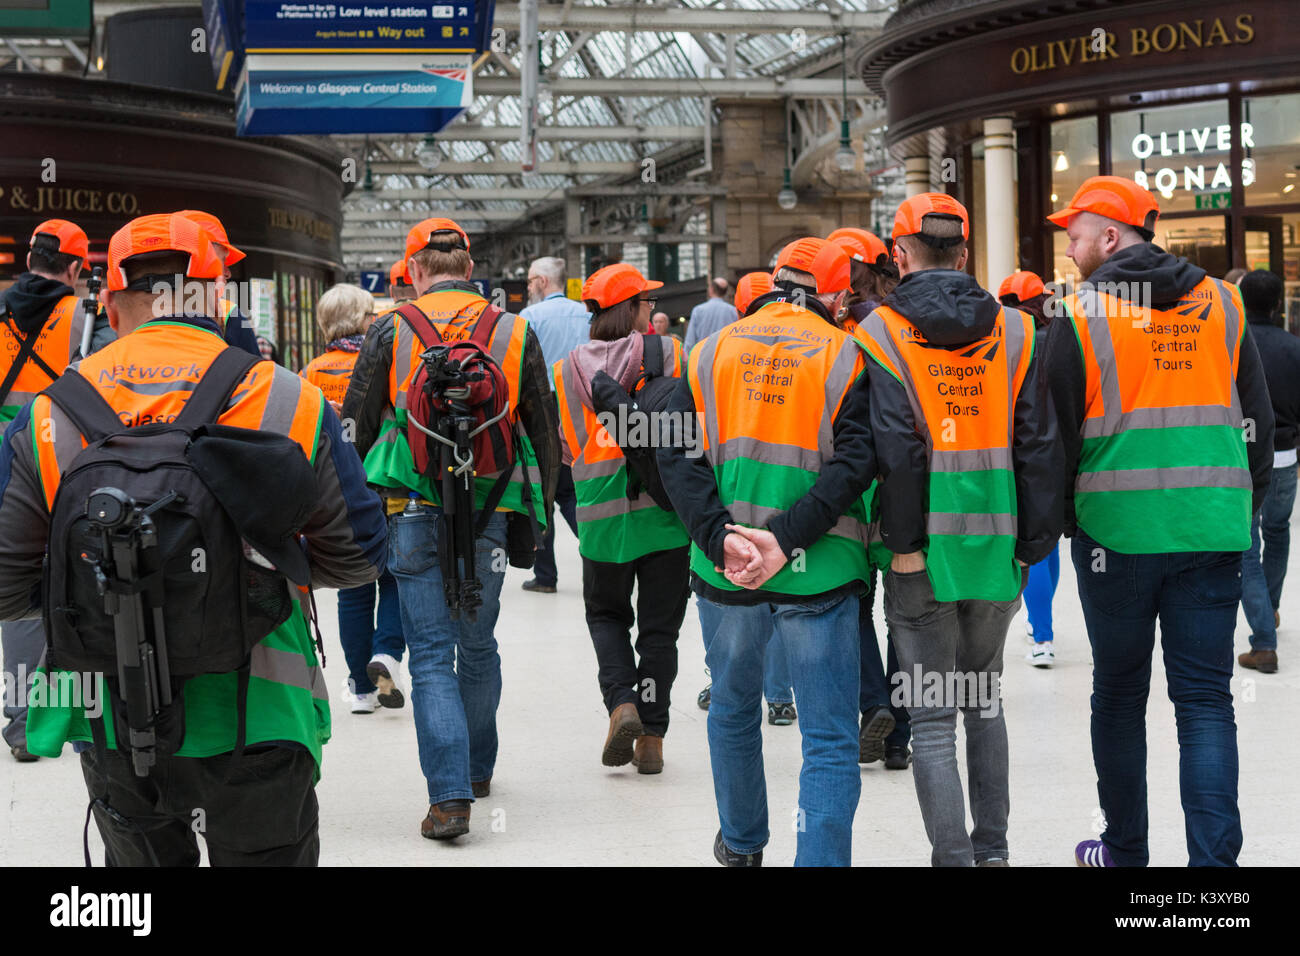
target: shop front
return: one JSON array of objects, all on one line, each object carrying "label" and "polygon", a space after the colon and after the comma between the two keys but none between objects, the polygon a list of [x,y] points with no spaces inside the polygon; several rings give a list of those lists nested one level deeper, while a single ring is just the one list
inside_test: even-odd
[{"label": "shop front", "polygon": [[1040,2],[972,3],[915,0],[904,4],[858,61],[864,80],[887,98],[890,146],[907,167],[911,193],[938,188],[966,201],[975,219],[973,270],[982,283],[992,285],[1018,267],[1058,280],[1077,278],[1064,233],[1045,222],[1045,214],[1067,202],[1083,179],[1096,174],[1128,176],[1155,193],[1162,209],[1155,242],[1221,276],[1234,267],[1271,269],[1286,280],[1289,322],[1300,322],[1300,46],[1293,37],[1294,0],[1083,1],[1068,6]]},{"label": "shop front", "polygon": [[234,266],[228,297],[251,317],[259,333],[276,342],[282,363],[296,369],[313,359],[321,347],[315,321],[315,304],[321,293],[342,275],[340,243],[341,158],[329,147],[302,140],[252,140],[236,138],[231,104],[219,97],[64,76],[9,74],[0,79],[0,97],[6,106],[0,129],[5,148],[0,156],[0,289],[6,288],[23,269],[31,228],[47,218],[66,218],[79,224],[89,235],[91,265],[104,265],[110,235],[134,216],[192,208],[210,211],[223,221],[232,242],[248,255]]}]

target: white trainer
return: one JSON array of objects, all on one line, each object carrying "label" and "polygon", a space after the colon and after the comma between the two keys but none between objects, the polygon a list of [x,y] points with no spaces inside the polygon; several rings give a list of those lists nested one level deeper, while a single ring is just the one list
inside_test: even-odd
[{"label": "white trainer", "polygon": [[374,692],[355,696],[352,704],[351,711],[354,714],[371,714],[375,712],[378,706],[377,694]]},{"label": "white trainer", "polygon": [[386,654],[374,654],[367,666],[367,676],[377,688],[377,700],[380,705],[387,708],[403,708],[405,701],[404,692],[400,682],[400,666],[396,659]]},{"label": "white trainer", "polygon": [[1026,655],[1026,661],[1035,667],[1044,668],[1051,667],[1054,663],[1053,641],[1034,643]]}]

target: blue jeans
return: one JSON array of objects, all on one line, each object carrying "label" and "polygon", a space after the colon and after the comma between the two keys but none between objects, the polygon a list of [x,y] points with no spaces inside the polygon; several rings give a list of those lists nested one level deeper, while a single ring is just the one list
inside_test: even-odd
[{"label": "blue jeans", "polygon": [[[377,690],[366,674],[366,666],[374,654],[386,654],[400,662],[405,648],[397,583],[387,570],[377,581],[353,588],[340,589],[338,596],[338,614],[340,639],[349,671],[350,688],[355,695],[364,695]],[[376,589],[378,593],[378,612],[376,621]]]},{"label": "blue jeans", "polygon": [[[793,704],[794,699],[789,672],[789,665],[785,652],[784,641],[774,633],[769,636],[764,660],[763,695],[769,704]],[[697,595],[697,608],[700,620],[704,646],[707,653],[711,636],[717,628],[721,605],[716,605]]]},{"label": "blue jeans", "polygon": [[1156,622],[1159,618],[1169,697],[1174,703],[1180,752],[1180,789],[1190,866],[1234,866],[1243,839],[1237,802],[1238,754],[1230,681],[1233,671],[1233,634],[1241,591],[1240,552],[1207,552],[1128,555],[1106,549],[1079,530],[1071,543],[1080,596],[1094,659],[1091,732],[1100,803],[1107,824],[1101,838],[1117,865],[1145,866],[1149,860],[1145,726]]},{"label": "blue jeans", "polygon": [[891,679],[899,670],[894,640],[888,628],[886,635],[886,660],[882,663],[873,617],[875,571],[872,571],[873,587],[860,601],[859,624],[860,650],[860,677],[859,710],[864,715],[877,707],[888,706],[895,721],[895,729],[885,739],[886,746],[907,746],[911,737],[910,719],[906,708],[891,704]]},{"label": "blue jeans", "polygon": [[1023,596],[1035,643],[1053,642],[1052,603],[1060,575],[1059,541],[1049,555],[1029,568],[1027,583]]},{"label": "blue jeans", "polygon": [[477,578],[482,582],[481,603],[475,621],[453,620],[445,601],[439,555],[441,509],[425,506],[416,514],[399,513],[390,517],[388,568],[397,580],[403,627],[410,655],[409,662],[419,757],[431,804],[458,799],[472,800],[471,783],[491,779],[498,748],[496,717],[502,686],[500,660],[494,635],[505,568],[506,514],[494,513],[475,547]]},{"label": "blue jeans", "polygon": [[763,848],[769,839],[767,793],[762,756],[762,690],[765,651],[772,633],[782,637],[800,710],[803,762],[800,778],[799,805],[791,819],[798,832],[795,866],[849,865],[851,861],[852,823],[862,786],[857,761],[858,640],[857,635],[858,597],[836,597],[794,605],[721,606],[699,598],[707,661],[713,680],[707,732],[723,841],[737,853],[753,853]]},{"label": "blue jeans", "polygon": [[[1268,492],[1260,511],[1253,516],[1250,550],[1244,553],[1242,561],[1242,607],[1251,630],[1250,643],[1253,650],[1276,650],[1277,640],[1274,613],[1279,607],[1289,554],[1290,522],[1297,489],[1297,466],[1273,468]],[[1261,560],[1261,533],[1264,547]]]}]

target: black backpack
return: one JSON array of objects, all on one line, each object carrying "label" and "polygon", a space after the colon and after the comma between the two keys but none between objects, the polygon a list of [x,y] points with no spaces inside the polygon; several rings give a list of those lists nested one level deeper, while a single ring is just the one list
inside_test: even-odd
[{"label": "black backpack", "polygon": [[[71,369],[44,391],[88,441],[62,476],[51,510],[42,599],[48,667],[106,676],[118,749],[131,754],[142,707],[148,705],[153,750],[160,755],[175,753],[184,738],[183,684],[200,674],[239,672],[237,755],[243,750],[250,650],[291,615],[293,599],[286,579],[246,544],[236,520],[213,489],[210,462],[217,456],[236,474],[266,473],[266,469],[311,468],[294,442],[286,436],[214,424],[249,369],[261,359],[229,346],[216,358],[175,420],[126,427],[88,379]],[[104,575],[96,568],[105,541],[88,517],[88,500],[95,494],[98,509],[106,488],[123,492],[150,517],[157,543],[132,585],[110,584],[121,605],[138,593],[144,598],[145,627],[152,636],[162,624],[166,637],[161,653],[171,680],[159,690],[161,701],[127,700],[119,679],[116,626],[124,622],[106,609]],[[103,747],[103,721],[93,720],[97,747]],[[275,495],[274,487],[247,488],[248,495]],[[241,455],[260,463],[240,466]],[[230,480],[213,484],[219,494]],[[310,502],[285,507],[311,508]]]},{"label": "black backpack", "polygon": [[636,499],[643,490],[665,511],[674,511],[673,506],[659,474],[656,449],[671,438],[667,429],[651,427],[663,421],[655,416],[667,408],[672,394],[679,385],[679,378],[665,375],[661,336],[646,333],[643,363],[644,375],[630,394],[615,380],[602,370],[593,375],[591,386],[593,408],[598,415],[608,413],[628,426],[626,434],[615,434],[610,437],[626,439],[629,434],[655,435],[649,446],[619,444],[628,464],[627,498]]}]

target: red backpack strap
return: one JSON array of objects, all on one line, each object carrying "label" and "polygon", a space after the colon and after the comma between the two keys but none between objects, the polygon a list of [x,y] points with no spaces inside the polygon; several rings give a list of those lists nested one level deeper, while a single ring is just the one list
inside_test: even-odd
[{"label": "red backpack strap", "polygon": [[505,311],[490,303],[482,311],[476,321],[468,340],[477,343],[486,354],[491,354],[490,343],[497,324]]},{"label": "red backpack strap", "polygon": [[411,302],[407,302],[398,307],[395,311],[403,317],[411,327],[424,346],[441,343],[443,338],[435,326],[422,311],[418,306]]}]

